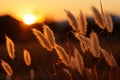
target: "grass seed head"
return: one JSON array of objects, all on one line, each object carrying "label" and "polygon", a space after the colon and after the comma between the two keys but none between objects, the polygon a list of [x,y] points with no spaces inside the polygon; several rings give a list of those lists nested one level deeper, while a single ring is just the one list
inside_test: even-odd
[{"label": "grass seed head", "polygon": [[86,35],[87,27],[87,19],[85,15],[84,15],[82,11],[81,10],[77,21],[78,23],[79,30],[81,34]]},{"label": "grass seed head", "polygon": [[15,49],[14,42],[6,35],[5,34],[6,42],[6,46],[8,53],[9,57],[14,60],[15,56]]},{"label": "grass seed head", "polygon": [[44,34],[46,38],[50,43],[53,48],[55,44],[55,37],[53,31],[49,28],[50,27],[44,24],[43,26],[44,30]]},{"label": "grass seed head", "polygon": [[74,53],[74,58],[76,62],[76,66],[78,67],[76,67],[80,74],[84,73],[83,72],[84,67],[84,63],[83,58],[79,52],[75,47],[73,47]]},{"label": "grass seed head", "polygon": [[31,57],[29,52],[25,49],[24,48],[23,54],[24,60],[26,65],[29,66],[30,66],[31,62]]},{"label": "grass seed head", "polygon": [[7,75],[12,76],[13,75],[13,71],[11,67],[8,63],[3,60],[1,60],[1,64],[4,70],[7,74]]},{"label": "grass seed head", "polygon": [[97,10],[98,9],[93,6],[91,9],[92,9],[94,19],[96,23],[97,25],[98,23],[98,25],[101,29],[105,29],[103,15],[102,17],[101,13]]},{"label": "grass seed head", "polygon": [[52,51],[52,46],[48,40],[46,38],[41,32],[34,28],[32,29],[33,33],[38,40],[41,45],[49,51]]},{"label": "grass seed head", "polygon": [[68,19],[69,23],[73,29],[73,30],[77,31],[78,29],[78,25],[77,21],[75,17],[70,11],[66,10],[64,11],[66,12]]},{"label": "grass seed head", "polygon": [[89,46],[90,50],[90,51],[94,57],[100,57],[100,51],[101,47],[99,41],[97,34],[95,32],[91,32],[90,36],[91,46],[90,48]]},{"label": "grass seed head", "polygon": [[55,45],[55,49],[57,53],[60,60],[67,66],[69,65],[69,57],[67,53],[64,49],[64,47],[63,49],[60,45],[56,44]]},{"label": "grass seed head", "polygon": [[106,25],[105,25],[107,30],[109,30],[107,31],[111,33],[113,30],[113,22],[111,16],[107,13],[105,15],[105,19]]}]

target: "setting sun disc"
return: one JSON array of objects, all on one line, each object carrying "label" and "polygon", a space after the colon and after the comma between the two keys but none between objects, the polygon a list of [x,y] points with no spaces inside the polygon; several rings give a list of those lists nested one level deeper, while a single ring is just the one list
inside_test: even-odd
[{"label": "setting sun disc", "polygon": [[29,25],[35,23],[35,16],[34,16],[31,14],[26,14],[23,19],[24,23]]}]

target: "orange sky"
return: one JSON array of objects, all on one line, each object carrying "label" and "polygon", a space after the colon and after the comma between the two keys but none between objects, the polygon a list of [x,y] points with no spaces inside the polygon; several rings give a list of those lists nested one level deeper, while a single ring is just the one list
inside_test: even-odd
[{"label": "orange sky", "polygon": [[[56,20],[58,20],[67,19],[66,15],[64,11],[64,9],[70,10],[73,14],[78,14],[79,12],[79,10],[81,10],[86,14],[91,15],[91,9],[90,11],[91,5],[97,6],[95,7],[99,8],[99,0],[1,0],[0,3],[0,15],[9,14],[10,14],[18,19],[22,19],[24,15],[30,13],[35,15],[38,19],[39,20],[47,16],[47,17],[51,17]],[[106,11],[116,14],[120,15],[120,0],[102,0],[103,6],[105,10]]]}]

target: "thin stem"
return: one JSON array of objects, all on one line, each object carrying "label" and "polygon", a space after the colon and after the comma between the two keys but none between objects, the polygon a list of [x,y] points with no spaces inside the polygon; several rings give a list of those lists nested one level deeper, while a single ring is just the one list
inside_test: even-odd
[{"label": "thin stem", "polygon": [[46,80],[43,72],[39,66],[37,66],[38,70],[40,71],[42,75],[44,80]]},{"label": "thin stem", "polygon": [[94,80],[98,80],[98,75],[96,67],[96,65],[94,65],[94,71],[95,77],[96,79]]},{"label": "thin stem", "polygon": [[103,56],[101,56],[97,62],[96,65],[96,67],[101,60],[102,60]]},{"label": "thin stem", "polygon": [[104,28],[99,34],[98,37],[100,37],[105,30]]},{"label": "thin stem", "polygon": [[47,67],[46,68],[47,72],[49,76],[50,80],[52,80],[52,78],[49,71]]},{"label": "thin stem", "polygon": [[57,77],[57,80],[59,80],[58,77],[58,76],[55,65],[54,64],[53,62],[52,64],[53,68]]}]

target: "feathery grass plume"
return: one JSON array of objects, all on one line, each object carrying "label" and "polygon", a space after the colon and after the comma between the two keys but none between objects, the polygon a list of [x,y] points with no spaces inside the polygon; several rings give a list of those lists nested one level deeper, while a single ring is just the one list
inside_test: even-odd
[{"label": "feathery grass plume", "polygon": [[64,11],[66,12],[68,19],[69,23],[73,29],[73,30],[77,31],[78,29],[78,25],[77,21],[75,17],[70,11],[66,10]]},{"label": "feathery grass plume", "polygon": [[83,33],[81,34],[86,35],[87,27],[87,19],[85,15],[84,15],[82,11],[80,11],[80,14],[77,21],[78,21],[78,26],[80,33]]},{"label": "feathery grass plume", "polygon": [[90,47],[91,43],[89,39],[90,38],[88,38],[81,34],[77,33],[75,33],[75,37],[80,41],[80,45],[81,49],[83,52],[83,53],[87,53],[85,52],[88,51],[89,47]]},{"label": "feathery grass plume", "polygon": [[67,53],[64,49],[64,47],[63,49],[60,45],[56,44],[55,45],[55,49],[57,53],[59,58],[62,62],[63,63],[67,66],[69,65],[69,57]]},{"label": "feathery grass plume", "polygon": [[83,58],[80,54],[78,50],[74,47],[73,46],[74,52],[74,56],[76,60],[75,59],[76,63],[77,69],[78,70],[80,74],[82,74],[84,67],[84,63]]},{"label": "feathery grass plume", "polygon": [[23,53],[24,61],[27,66],[30,66],[31,62],[31,57],[29,52],[25,49],[24,48]]},{"label": "feathery grass plume", "polygon": [[34,28],[32,29],[33,33],[38,40],[41,45],[49,51],[52,51],[52,47],[50,43],[46,38],[41,32]]},{"label": "feathery grass plume", "polygon": [[109,33],[110,31],[110,34],[113,30],[113,22],[111,17],[107,12],[105,15],[105,21],[106,25],[105,26]]},{"label": "feathery grass plume", "polygon": [[94,57],[100,57],[100,51],[101,47],[99,41],[97,34],[95,32],[91,32],[90,37],[91,44],[90,51]]},{"label": "feathery grass plume", "polygon": [[105,24],[105,19],[104,16],[105,18],[103,7],[102,5],[102,1],[100,0],[100,2],[101,14],[103,18],[104,26]]},{"label": "feathery grass plume", "polygon": [[34,70],[32,69],[30,69],[30,79],[33,80],[34,80],[35,74]]},{"label": "feathery grass plume", "polygon": [[117,67],[117,63],[115,59],[112,54],[110,55],[106,50],[102,49],[100,51],[103,55],[104,56],[106,61],[111,68],[113,67]]},{"label": "feathery grass plume", "polygon": [[44,30],[44,34],[46,38],[50,43],[52,46],[53,48],[55,44],[55,39],[53,31],[46,25],[44,24],[43,26]]},{"label": "feathery grass plume", "polygon": [[7,74],[7,75],[12,76],[13,75],[13,71],[11,67],[8,63],[3,60],[1,60],[1,64],[4,70]]},{"label": "feathery grass plume", "polygon": [[93,14],[94,19],[96,23],[97,25],[98,23],[98,25],[101,29],[105,29],[103,16],[101,14],[93,5],[92,8],[91,7]]},{"label": "feathery grass plume", "polygon": [[5,34],[6,42],[6,46],[8,53],[9,57],[14,60],[15,56],[15,47],[13,41],[6,35]]}]

